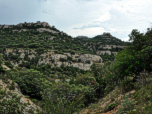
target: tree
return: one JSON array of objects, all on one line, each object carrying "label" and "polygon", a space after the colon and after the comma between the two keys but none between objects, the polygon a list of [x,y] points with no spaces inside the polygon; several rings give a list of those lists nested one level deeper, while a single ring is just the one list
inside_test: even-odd
[{"label": "tree", "polygon": [[94,62],[90,67],[91,71],[97,70],[96,69],[96,64]]},{"label": "tree", "polygon": [[3,73],[3,75],[6,71],[2,66],[2,65],[4,62],[3,63],[4,60],[1,54],[0,56],[0,74]]},{"label": "tree", "polygon": [[[101,68],[96,68],[96,64],[94,63],[93,63],[90,68],[91,70],[92,71],[93,71],[95,79],[96,79],[96,81],[99,85],[97,89],[96,90],[96,97],[99,98],[104,95],[104,90],[106,87],[106,83],[104,78],[102,78],[102,75],[101,70],[102,72]],[[108,64],[108,63],[107,62],[107,64]]]},{"label": "tree", "polygon": [[60,58],[59,60],[63,63],[63,62],[67,60],[64,58]]},{"label": "tree", "polygon": [[[136,73],[133,68],[134,68],[134,65],[133,65],[135,61],[134,58],[135,60],[135,56],[133,52],[134,51],[129,50],[131,51],[125,50],[124,49],[123,53],[118,53],[116,57],[115,67],[119,68],[119,71],[121,75],[119,78],[124,79],[124,76],[130,75],[128,74],[130,73],[133,72],[131,73]],[[138,62],[140,61],[136,59]]]},{"label": "tree", "polygon": [[55,70],[56,72],[56,68],[57,64],[55,62],[54,67],[55,65]]},{"label": "tree", "polygon": [[130,37],[129,41],[132,41],[133,39],[133,45],[129,46],[128,48],[131,50],[132,49],[138,52],[139,51],[143,48],[144,45],[146,45],[146,41],[148,41],[146,36],[144,37],[143,33],[138,32],[138,30],[137,29],[133,29],[131,33],[132,34],[127,35]]},{"label": "tree", "polygon": [[63,62],[60,66],[60,68],[64,69],[64,65]]},{"label": "tree", "polygon": [[71,78],[69,82],[70,85],[75,84],[74,78],[72,76],[72,80]]},{"label": "tree", "polygon": [[101,63],[101,59],[100,58],[99,63]]},{"label": "tree", "polygon": [[[148,61],[151,61],[151,56],[152,58],[151,51],[152,53],[151,47],[152,41],[151,41],[149,36],[147,35],[142,35],[144,34],[136,31],[138,30],[133,30],[130,36],[130,40],[133,40],[133,45],[130,45],[123,50],[122,52],[117,54],[116,58],[117,68],[119,68],[122,80],[125,77],[123,76],[127,76],[131,74],[135,74],[136,76],[140,74],[138,73],[141,72],[145,69],[146,71],[147,69],[149,73],[152,69],[150,68],[150,64],[152,64]],[[134,78],[136,78],[135,76]]]},{"label": "tree", "polygon": [[144,36],[143,33],[141,35],[138,31],[137,33],[137,30],[132,31],[132,35],[130,35],[130,40],[133,40],[133,45],[128,47],[128,48],[136,51],[140,56],[145,63],[149,63],[149,61],[151,61],[152,56],[151,52],[152,53],[151,45],[152,43],[151,39],[152,33],[152,28],[151,31],[148,27],[147,31],[148,30],[145,34]]},{"label": "tree", "polygon": [[81,59],[78,59],[78,62],[81,62]]}]

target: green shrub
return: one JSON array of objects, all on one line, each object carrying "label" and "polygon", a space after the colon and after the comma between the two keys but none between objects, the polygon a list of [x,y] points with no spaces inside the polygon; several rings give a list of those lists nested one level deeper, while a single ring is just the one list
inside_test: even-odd
[{"label": "green shrub", "polygon": [[128,111],[130,111],[134,109],[134,104],[135,106],[134,100],[132,101],[128,100],[127,96],[126,98],[123,102],[123,105],[122,103],[118,109],[118,114],[123,114]]},{"label": "green shrub", "polygon": [[12,72],[7,72],[7,75],[10,79],[15,81],[18,85],[23,93],[27,94],[32,97],[41,98],[39,99],[43,98],[41,97],[43,89],[48,87],[51,86],[51,83],[49,79],[46,75],[44,75],[38,71],[36,71],[32,69],[24,71]]},{"label": "green shrub", "polygon": [[114,90],[114,87],[112,86],[107,86],[107,87],[104,94],[106,95],[113,90]]},{"label": "green shrub", "polygon": [[133,89],[134,89],[134,85],[130,79],[125,79],[127,80],[123,80],[120,85],[121,85],[121,90],[122,88],[123,92],[127,92]]},{"label": "green shrub", "polygon": [[55,71],[52,71],[51,74],[55,74]]},{"label": "green shrub", "polygon": [[5,64],[6,66],[12,69],[13,67],[13,65],[9,62],[11,61],[6,61]]},{"label": "green shrub", "polygon": [[15,90],[15,87],[12,83],[11,86],[10,85],[9,90]]},{"label": "green shrub", "polygon": [[0,103],[0,114],[11,114],[9,113],[14,114],[19,114],[23,113],[24,108],[25,110],[25,106],[23,106],[20,102],[21,96],[17,96],[17,94],[13,94],[12,97],[12,99],[4,99],[6,100],[3,99]]},{"label": "green shrub", "polygon": [[117,105],[118,104],[113,103],[109,105],[108,106],[107,111],[113,110]]},{"label": "green shrub", "polygon": [[55,78],[56,76],[52,74],[50,77]]},{"label": "green shrub", "polygon": [[70,85],[75,84],[74,78],[72,76],[72,80],[71,78],[69,82]]},{"label": "green shrub", "polygon": [[10,95],[12,95],[12,92],[10,91],[6,92]]}]

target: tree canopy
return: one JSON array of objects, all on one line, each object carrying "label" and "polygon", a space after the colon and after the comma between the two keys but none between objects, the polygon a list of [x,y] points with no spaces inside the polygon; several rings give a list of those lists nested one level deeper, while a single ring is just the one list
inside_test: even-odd
[{"label": "tree canopy", "polygon": [[[119,51],[114,62],[113,67],[115,70],[116,68],[118,72],[119,70],[119,76],[117,76],[117,78],[124,79],[125,76],[128,76],[133,74],[137,75],[145,69],[145,70],[149,72],[152,71],[152,68],[150,66],[152,58],[152,48],[151,44],[152,44],[151,38],[152,34],[151,35],[152,31],[146,31],[148,32],[144,35],[143,33],[138,32],[138,30],[134,29],[136,30],[132,30],[131,34],[128,36],[130,37],[129,41],[133,40],[133,45],[129,45],[123,50],[121,52]],[[111,65],[107,63],[107,65],[108,65],[110,66]]]}]

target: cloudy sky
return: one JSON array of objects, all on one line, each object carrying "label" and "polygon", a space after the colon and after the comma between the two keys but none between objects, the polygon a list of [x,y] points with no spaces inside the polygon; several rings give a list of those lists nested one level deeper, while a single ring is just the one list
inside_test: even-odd
[{"label": "cloudy sky", "polygon": [[128,35],[131,34],[132,29],[137,29],[141,33],[145,33],[148,28],[152,27],[152,13],[151,9],[152,5],[152,0],[0,0],[0,25],[14,25],[25,22],[29,23],[31,22],[35,23],[38,21],[44,22],[48,22],[50,26],[55,26],[59,30],[64,32],[73,37],[79,36],[84,35],[82,36],[87,36],[90,38],[94,37],[94,36],[103,34],[103,32],[110,32],[112,36],[120,39],[123,41],[127,41],[130,39]]}]

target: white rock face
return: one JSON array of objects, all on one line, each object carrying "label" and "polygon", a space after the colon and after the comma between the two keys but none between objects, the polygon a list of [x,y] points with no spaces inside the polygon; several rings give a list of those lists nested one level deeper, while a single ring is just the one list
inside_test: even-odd
[{"label": "white rock face", "polygon": [[42,32],[46,31],[54,33],[59,33],[57,32],[49,29],[43,28],[38,28],[37,31]]},{"label": "white rock face", "polygon": [[[77,60],[78,61],[80,58],[82,62],[79,63],[77,62],[76,63],[72,62],[71,64],[68,62],[64,62],[63,61],[64,66],[71,66],[79,68],[79,69],[90,70],[90,66],[94,63],[99,63],[100,59],[101,59],[101,63],[100,63],[103,67],[104,63],[102,63],[102,60],[103,61],[101,57],[97,55],[87,54],[79,54],[71,55],[70,53],[58,54],[54,54],[54,50],[48,50],[48,52],[40,55],[40,57],[43,57],[42,61],[41,58],[39,60],[37,66],[43,63],[46,64],[50,64],[53,68],[55,63],[56,65],[57,63],[57,67],[60,67],[62,63],[62,62],[58,60],[61,58],[63,58],[67,59],[67,56],[64,54],[66,54],[71,57],[72,57],[73,60]],[[25,54],[23,53],[26,52],[28,53],[28,57],[31,59],[36,57],[35,56],[34,54],[38,55],[37,54],[35,50],[27,50],[19,49],[19,52],[21,52],[20,57],[21,58],[25,59],[24,58]],[[22,61],[21,59],[17,65],[17,61],[15,64],[13,61],[10,61],[12,65],[14,65],[16,67],[23,62]],[[8,56],[9,52],[11,52],[14,50],[10,49],[7,49],[6,52]],[[88,60],[90,60],[90,64],[84,63]],[[51,58],[55,60],[54,64],[52,61],[51,63]],[[15,54],[17,53],[13,52],[13,55],[17,55]],[[28,61],[23,61],[26,62]]]},{"label": "white rock face", "polygon": [[2,67],[7,70],[12,70],[10,68],[3,64]]}]

